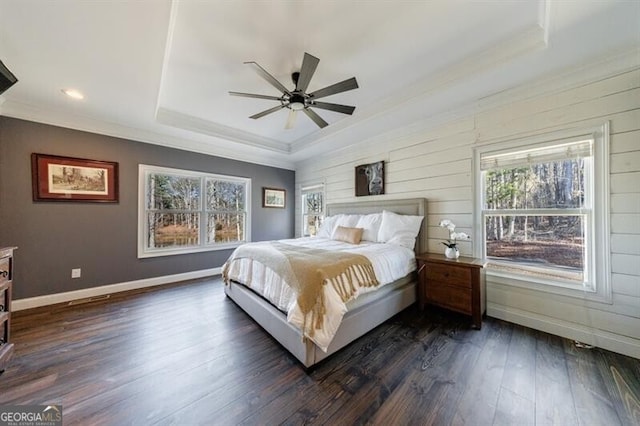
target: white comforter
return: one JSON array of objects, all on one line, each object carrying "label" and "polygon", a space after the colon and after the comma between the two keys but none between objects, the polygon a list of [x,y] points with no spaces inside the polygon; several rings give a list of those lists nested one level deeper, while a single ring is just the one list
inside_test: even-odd
[{"label": "white comforter", "polygon": [[[415,253],[406,247],[381,243],[362,242],[358,245],[322,238],[310,237],[296,239],[281,240],[283,243],[327,250],[350,252],[366,256],[371,262],[380,285],[376,288],[360,288],[355,297],[366,292],[372,291],[405,276],[416,269]],[[228,265],[228,279],[242,283],[264,297],[279,309],[287,313],[287,321],[302,330],[304,318],[296,302],[297,296],[291,287],[269,267],[251,259],[242,258],[235,260]],[[334,336],[347,309],[345,304],[330,284],[323,287],[327,312],[324,316],[324,324],[320,330],[316,330],[312,337],[306,336],[325,352]]]}]

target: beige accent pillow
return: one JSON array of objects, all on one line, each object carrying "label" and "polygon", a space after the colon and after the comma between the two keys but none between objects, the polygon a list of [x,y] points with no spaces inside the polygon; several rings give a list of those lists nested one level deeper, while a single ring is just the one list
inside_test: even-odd
[{"label": "beige accent pillow", "polygon": [[332,239],[349,243],[354,244],[359,244],[361,240],[364,229],[362,228],[352,228],[348,227],[338,226],[333,234]]}]

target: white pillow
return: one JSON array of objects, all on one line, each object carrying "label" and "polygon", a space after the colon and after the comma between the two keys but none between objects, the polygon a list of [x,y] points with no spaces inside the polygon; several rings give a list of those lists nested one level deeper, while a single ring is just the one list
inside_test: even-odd
[{"label": "white pillow", "polygon": [[316,234],[316,237],[328,238],[328,239],[332,238],[333,233],[338,225],[338,221],[345,215],[340,214],[338,215],[325,217],[322,222]]},{"label": "white pillow", "polygon": [[338,216],[341,216],[337,223],[337,226],[339,226],[351,228],[356,227],[362,215],[352,214],[345,214],[341,215]]},{"label": "white pillow", "polygon": [[362,240],[367,241],[378,242],[378,237],[379,231],[382,221],[382,213],[376,213],[374,214],[363,215],[359,220],[356,226],[358,228],[362,228],[364,229],[362,237]]},{"label": "white pillow", "polygon": [[378,236],[378,241],[390,244],[398,245],[414,249],[416,238],[420,230],[420,226],[424,216],[399,215],[395,213],[384,210],[382,216],[382,221]]}]

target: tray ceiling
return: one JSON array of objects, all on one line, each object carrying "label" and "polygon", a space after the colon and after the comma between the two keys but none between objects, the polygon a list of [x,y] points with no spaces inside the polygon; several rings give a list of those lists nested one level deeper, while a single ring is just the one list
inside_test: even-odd
[{"label": "tray ceiling", "polygon": [[[139,1],[117,2],[0,0],[0,57],[20,81],[1,96],[0,114],[267,164],[293,168],[296,161],[461,108],[492,94],[623,48],[638,48],[638,2],[619,2],[481,1],[318,2],[306,1]],[[278,104],[274,101],[229,96],[229,90],[278,96],[278,91],[242,62],[255,61],[292,90],[291,73],[299,70],[305,51],[321,59],[309,86],[310,92],[355,75],[360,88],[328,97],[323,101],[356,106],[353,116],[316,109],[330,125],[321,130],[305,114],[299,114],[294,129],[285,129],[288,111],[284,109],[254,121],[248,117]],[[80,101],[69,99],[60,92],[67,87],[82,91],[86,97]]]}]

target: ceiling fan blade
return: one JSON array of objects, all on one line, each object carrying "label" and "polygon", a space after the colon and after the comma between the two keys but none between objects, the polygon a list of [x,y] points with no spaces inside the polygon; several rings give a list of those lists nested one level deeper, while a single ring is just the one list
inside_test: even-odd
[{"label": "ceiling fan blade", "polygon": [[267,115],[277,111],[285,107],[283,106],[285,105],[279,105],[275,107],[274,107],[256,114],[249,117],[249,118],[256,119],[260,118]]},{"label": "ceiling fan blade", "polygon": [[280,91],[287,94],[291,94],[289,90],[284,86],[276,79],[258,64],[255,62],[252,61],[248,62],[244,62],[244,63],[252,66],[256,72],[268,82]]},{"label": "ceiling fan blade", "polygon": [[327,110],[335,111],[340,113],[352,115],[355,109],[355,106],[350,106],[331,103],[319,102],[312,102],[311,106]]},{"label": "ceiling fan blade", "polygon": [[292,129],[295,125],[295,124],[297,117],[297,111],[292,109],[291,108],[285,127],[285,129]]},{"label": "ceiling fan blade", "polygon": [[239,96],[244,97],[255,98],[273,100],[277,100],[279,101],[283,99],[280,97],[266,95],[256,94],[245,93],[239,92],[235,92],[229,91],[229,94],[233,96]]},{"label": "ceiling fan blade", "polygon": [[310,97],[317,99],[331,95],[355,89],[359,87],[355,77],[351,78],[343,81],[326,87],[309,94]]},{"label": "ceiling fan blade", "polygon": [[312,119],[315,123],[317,125],[321,128],[325,127],[329,124],[325,121],[318,115],[315,112],[308,108],[305,108],[301,110],[304,111],[308,117]]},{"label": "ceiling fan blade", "polygon": [[305,52],[301,68],[296,86],[297,91],[305,92],[306,91],[311,79],[314,74],[320,60],[317,58]]}]

